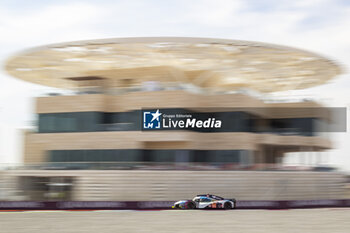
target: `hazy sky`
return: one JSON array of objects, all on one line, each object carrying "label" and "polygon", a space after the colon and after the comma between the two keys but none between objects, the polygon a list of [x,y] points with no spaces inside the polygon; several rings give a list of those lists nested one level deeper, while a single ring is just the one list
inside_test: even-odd
[{"label": "hazy sky", "polygon": [[[335,60],[342,65],[346,73],[328,84],[303,91],[292,91],[287,94],[300,95],[311,95],[333,106],[349,106],[350,88],[350,81],[347,73],[350,62],[350,1],[344,0],[194,0],[133,0],[121,1],[113,0],[85,1],[63,0],[58,1],[40,0],[30,1],[0,0],[0,61],[2,65],[8,56],[26,48],[45,44],[77,40],[118,37],[175,36],[224,38],[268,42],[297,47],[315,52]],[[28,125],[34,118],[32,97],[48,92],[50,89],[11,78],[2,68],[0,75],[0,163],[11,163],[21,161],[22,147],[20,129]],[[329,153],[330,162],[342,169],[350,170],[350,136],[346,133],[338,133],[334,136],[336,149]]]}]

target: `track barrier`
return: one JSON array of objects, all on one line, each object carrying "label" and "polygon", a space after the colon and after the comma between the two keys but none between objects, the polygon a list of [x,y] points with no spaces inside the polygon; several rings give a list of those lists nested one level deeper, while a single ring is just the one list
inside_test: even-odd
[{"label": "track barrier", "polygon": [[[164,209],[171,209],[172,204],[176,201],[47,201],[0,201],[0,211],[3,210],[141,210]],[[237,201],[236,205],[237,209],[284,209],[307,208],[331,208],[350,207],[350,199],[331,199],[327,200],[298,200],[276,201],[249,200]]]}]

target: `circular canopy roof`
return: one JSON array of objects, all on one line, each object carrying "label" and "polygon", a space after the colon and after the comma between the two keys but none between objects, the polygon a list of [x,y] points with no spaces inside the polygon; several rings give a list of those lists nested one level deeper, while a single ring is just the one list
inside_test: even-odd
[{"label": "circular canopy roof", "polygon": [[242,88],[248,88],[262,92],[271,92],[306,88],[322,84],[341,73],[340,68],[332,61],[313,53],[288,47],[263,43],[233,40],[197,38],[160,37],[158,38],[120,38],[71,42],[49,45],[28,50],[11,57],[7,62],[6,69],[11,75],[26,81],[49,86],[63,88],[87,87],[92,86],[119,87],[128,87],[139,86],[148,81],[155,81],[165,85],[191,84],[209,91],[232,91]]}]

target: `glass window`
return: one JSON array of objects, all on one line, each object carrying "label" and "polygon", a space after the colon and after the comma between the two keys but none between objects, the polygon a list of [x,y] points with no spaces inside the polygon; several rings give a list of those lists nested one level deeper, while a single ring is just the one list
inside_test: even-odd
[{"label": "glass window", "polygon": [[270,129],[268,129],[268,132],[276,133],[284,135],[292,135],[313,136],[315,131],[314,126],[314,121],[317,119],[313,118],[289,118],[285,119],[270,119]]},{"label": "glass window", "polygon": [[84,132],[97,131],[101,130],[101,124],[103,123],[104,117],[103,113],[99,112],[78,112],[74,113],[61,113],[39,114],[39,133],[60,132]]},{"label": "glass window", "polygon": [[239,163],[240,159],[240,152],[244,150],[197,150],[195,151],[194,152],[194,162],[213,163]]}]

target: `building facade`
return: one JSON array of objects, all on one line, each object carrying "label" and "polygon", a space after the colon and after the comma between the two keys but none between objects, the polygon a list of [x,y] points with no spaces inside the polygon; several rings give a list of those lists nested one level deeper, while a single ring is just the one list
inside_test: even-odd
[{"label": "building facade", "polygon": [[[314,110],[322,107],[314,102],[307,102],[278,104],[268,104],[250,96],[241,94],[205,95],[189,93],[185,91],[143,91],[114,96],[99,94],[88,94],[84,95],[44,97],[37,98],[36,107],[38,118],[38,127],[37,132],[27,133],[25,141],[25,163],[62,162],[149,162],[230,163],[246,164],[265,163],[278,163],[286,152],[315,151],[320,151],[331,148],[331,142],[326,138],[319,136],[317,128],[320,122],[327,124],[328,119],[321,113]],[[149,131],[142,129],[142,109],[158,109],[164,113],[198,112],[221,119],[223,123],[222,127],[218,129],[199,130],[193,129],[165,129]]]}]

